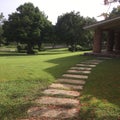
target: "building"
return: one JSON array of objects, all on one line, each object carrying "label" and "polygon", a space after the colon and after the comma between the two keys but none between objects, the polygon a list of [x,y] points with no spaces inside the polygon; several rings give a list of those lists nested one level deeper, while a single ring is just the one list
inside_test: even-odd
[{"label": "building", "polygon": [[104,32],[106,32],[107,36],[106,49],[104,53],[105,54],[109,55],[108,54],[120,55],[120,16],[118,17],[117,17],[110,19],[104,20],[88,26],[85,26],[84,29],[90,29],[94,30],[94,35],[93,50],[93,54],[103,54],[102,49],[103,31]]}]

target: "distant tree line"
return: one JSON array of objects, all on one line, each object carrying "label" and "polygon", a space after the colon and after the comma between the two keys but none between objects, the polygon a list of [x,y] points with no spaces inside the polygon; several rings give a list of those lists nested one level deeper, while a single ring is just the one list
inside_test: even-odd
[{"label": "distant tree line", "polygon": [[50,43],[54,46],[57,44],[66,44],[69,48],[69,50],[74,51],[81,50],[79,49],[86,48],[92,48],[93,32],[91,31],[84,30],[83,27],[85,26],[96,22],[96,20],[95,18],[85,17],[81,16],[79,12],[74,12],[74,11],[60,15],[58,18],[56,25],[52,25],[52,24],[48,19],[44,12],[40,11],[38,7],[33,7],[35,6],[31,3],[26,3],[23,5],[21,5],[17,8],[15,13],[10,14],[8,20],[4,20],[4,23],[2,23],[3,18],[3,14],[0,15],[0,44],[2,43],[3,37],[3,36],[7,39],[4,39],[6,44],[8,44],[12,42],[16,42],[19,53],[23,48],[22,47],[22,45],[25,45],[25,48],[24,48],[28,54],[34,54],[35,52],[34,48],[37,46],[37,50],[41,50],[41,47],[42,43]]}]

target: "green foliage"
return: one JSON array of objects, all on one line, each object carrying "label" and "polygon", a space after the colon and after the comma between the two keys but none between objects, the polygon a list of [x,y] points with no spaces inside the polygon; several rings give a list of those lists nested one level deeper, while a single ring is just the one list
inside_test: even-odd
[{"label": "green foliage", "polygon": [[95,22],[96,20],[93,18],[88,18],[90,17],[85,18],[82,16],[81,16],[79,12],[75,13],[73,10],[73,12],[67,13],[62,15],[58,17],[58,20],[56,26],[56,33],[58,37],[60,42],[65,43],[68,45],[70,45],[72,49],[76,48],[76,45],[79,45],[87,47],[91,47],[92,41],[91,43],[93,36],[93,32],[89,31],[82,30],[84,26]]},{"label": "green foliage", "polygon": [[[94,31],[90,30],[84,30],[83,35],[84,36],[83,39],[82,46],[87,48],[90,49],[92,48],[93,41]],[[96,22],[96,19],[94,18],[87,17],[83,19],[85,19],[85,26],[87,26]]]},{"label": "green foliage", "polygon": [[33,50],[33,46],[40,43],[41,41],[40,37],[41,37],[42,32],[45,28],[46,27],[51,24],[47,19],[47,18],[44,13],[39,10],[38,7],[33,7],[35,6],[31,3],[26,3],[23,5],[21,5],[18,7],[16,12],[9,15],[9,17],[8,21],[5,21],[3,27],[5,32],[4,33],[4,34],[9,42],[16,41],[18,43],[24,43],[28,45],[27,53],[32,54],[30,53],[34,53]]},{"label": "green foliage", "polygon": [[115,17],[120,16],[120,6],[117,6],[115,9],[114,7],[109,16],[109,18],[111,18]]},{"label": "green foliage", "polygon": [[77,51],[87,51],[92,49],[88,47],[83,47],[79,45],[75,45],[77,46],[68,46],[68,50],[72,52]]},{"label": "green foliage", "polygon": [[27,49],[27,46],[23,44],[18,44],[17,47],[17,51],[20,53],[26,53]]},{"label": "green foliage", "polygon": [[43,33],[42,36],[43,42],[46,43],[51,43],[53,48],[55,47],[55,45],[57,42],[55,30],[55,26],[53,25],[49,25],[51,26],[46,27],[42,33]]},{"label": "green foliage", "polygon": [[67,44],[67,45],[71,45],[72,46],[78,44],[79,44],[80,41],[82,37],[83,27],[85,23],[85,22],[82,16],[79,16],[81,15],[77,12],[78,13],[72,12],[68,13],[62,15],[58,17],[58,20],[56,26],[56,31],[58,36],[60,40],[61,41]]}]

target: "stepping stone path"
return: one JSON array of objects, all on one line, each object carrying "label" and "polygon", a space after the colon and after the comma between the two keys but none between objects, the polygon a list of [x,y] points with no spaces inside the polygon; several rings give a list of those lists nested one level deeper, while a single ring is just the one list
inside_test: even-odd
[{"label": "stepping stone path", "polygon": [[79,99],[80,94],[83,89],[89,74],[90,74],[92,69],[98,64],[102,62],[102,60],[97,59],[95,60],[88,60],[79,64],[74,65],[76,66],[70,68],[66,73],[62,75],[62,77],[58,79],[56,83],[52,83],[48,88],[42,92],[43,94],[42,96],[34,101],[36,105],[36,107],[33,107],[29,108],[27,112],[29,117],[26,119],[20,119],[23,120],[58,120],[71,119],[78,120],[75,118],[77,118],[80,108],[80,103],[78,97]]}]

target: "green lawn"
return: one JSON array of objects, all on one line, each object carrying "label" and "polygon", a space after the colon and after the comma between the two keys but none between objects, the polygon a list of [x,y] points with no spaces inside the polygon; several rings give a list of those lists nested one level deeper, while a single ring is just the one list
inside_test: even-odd
[{"label": "green lawn", "polygon": [[25,111],[32,105],[32,101],[41,95],[41,90],[45,89],[50,83],[56,80],[56,78],[60,77],[66,70],[70,68],[70,66],[74,66],[77,63],[86,59],[88,59],[88,57],[81,56],[82,52],[77,52],[73,53],[69,52],[65,49],[52,49],[54,50],[43,51],[45,52],[40,52],[39,55],[34,55],[32,56],[24,54],[20,54],[12,52],[11,53],[5,52],[1,52],[0,55],[0,120],[13,120],[17,117],[19,117],[25,115]]},{"label": "green lawn", "polygon": [[85,88],[82,95],[80,99],[82,104],[81,108],[80,115],[81,120],[120,120],[120,59],[114,59],[110,60],[107,60],[100,64],[95,68],[93,70],[89,77],[85,86]]},{"label": "green lawn", "polygon": [[[10,53],[6,52],[1,52],[0,55],[0,120],[16,120],[14,119],[25,115],[26,111],[29,107],[33,105],[32,101],[41,95],[41,91],[46,88],[49,84],[53,82],[63,74],[67,70],[72,66],[83,61],[87,59],[92,59],[92,57],[88,57],[82,56],[82,52],[77,52],[73,53],[69,52],[65,49],[52,49],[54,50],[49,50],[39,53],[39,55],[33,55],[20,54],[13,52]],[[82,94],[80,98],[81,106],[80,112],[78,120],[119,120],[120,112],[120,59],[114,59],[110,60],[106,60],[93,69],[85,86]]]}]

